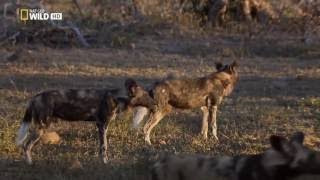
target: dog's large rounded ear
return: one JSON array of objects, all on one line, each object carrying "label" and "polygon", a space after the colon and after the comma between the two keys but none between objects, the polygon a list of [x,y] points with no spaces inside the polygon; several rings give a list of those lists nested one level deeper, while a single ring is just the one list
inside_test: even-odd
[{"label": "dog's large rounded ear", "polygon": [[298,132],[294,133],[290,139],[291,142],[296,142],[302,145],[304,141],[304,138],[305,136],[303,132]]},{"label": "dog's large rounded ear", "polygon": [[234,72],[239,66],[238,62],[236,61],[232,61],[234,62],[230,64],[231,71],[233,71]]},{"label": "dog's large rounded ear", "polygon": [[237,61],[236,60],[232,62],[231,67],[237,67],[235,68],[239,67],[239,65]]},{"label": "dog's large rounded ear", "polygon": [[134,96],[138,87],[138,85],[135,80],[134,80],[130,78],[129,78],[127,79],[126,79],[125,83],[125,87],[129,96]]},{"label": "dog's large rounded ear", "polygon": [[215,64],[217,72],[218,71],[220,71],[222,69],[223,65],[221,62],[216,62]]},{"label": "dog's large rounded ear", "polygon": [[287,140],[283,137],[281,136],[273,135],[271,136],[270,137],[270,141],[271,147],[277,151],[283,152],[284,150],[285,152],[285,144],[287,144]]}]

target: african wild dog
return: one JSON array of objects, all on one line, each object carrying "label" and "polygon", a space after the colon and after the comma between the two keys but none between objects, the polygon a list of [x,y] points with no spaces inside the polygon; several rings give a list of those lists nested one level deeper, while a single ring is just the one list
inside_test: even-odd
[{"label": "african wild dog", "polygon": [[211,25],[215,26],[222,25],[225,23],[226,19],[226,15],[229,4],[229,0],[216,0],[214,1],[209,1],[210,3],[209,2],[208,18],[208,22],[212,24]]},{"label": "african wild dog", "polygon": [[299,176],[299,175],[314,174],[320,174],[320,153],[309,149],[303,145],[304,133],[298,132],[291,137],[289,141],[285,137],[272,135],[270,138],[271,148],[260,154],[252,155],[245,155],[217,157],[211,157],[198,155],[188,156],[166,156],[158,161],[153,167],[151,171],[152,180],[208,180],[212,179],[237,180],[284,180]]},{"label": "african wild dog", "polygon": [[138,111],[134,117],[133,122],[135,127],[141,122],[144,116],[150,112],[150,116],[144,127],[145,141],[151,146],[150,137],[150,131],[158,124],[161,119],[171,111],[173,107],[183,109],[189,109],[200,108],[203,113],[202,126],[201,133],[205,139],[207,138],[208,124],[208,118],[210,121],[210,125],[212,129],[212,133],[215,139],[218,140],[217,134],[216,115],[218,106],[222,101],[223,97],[228,96],[232,91],[238,79],[238,66],[236,62],[229,65],[224,65],[220,63],[216,63],[217,72],[214,72],[206,76],[198,78],[172,79],[162,81],[154,84],[154,87],[148,92],[131,79],[126,80],[125,84],[130,101],[129,103],[134,107],[138,107]]},{"label": "african wild dog", "polygon": [[[126,98],[116,96],[119,90],[115,89],[69,89],[67,90],[50,90],[42,92],[36,95],[30,100],[21,124],[16,141],[17,145],[22,146],[26,159],[27,163],[32,164],[31,153],[31,149],[39,140],[51,123],[57,118],[68,121],[92,121],[96,122],[98,130],[100,145],[100,154],[105,164],[107,161],[107,142],[106,135],[109,122],[116,117],[118,111],[128,108]],[[32,121],[35,126],[31,128]]]}]

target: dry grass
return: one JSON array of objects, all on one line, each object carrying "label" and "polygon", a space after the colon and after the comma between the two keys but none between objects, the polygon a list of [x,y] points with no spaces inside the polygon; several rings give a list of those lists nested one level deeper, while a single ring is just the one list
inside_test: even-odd
[{"label": "dry grass", "polygon": [[[319,61],[320,57],[319,44],[304,42],[304,32],[282,21],[279,26],[268,28],[254,24],[246,25],[227,24],[226,28],[208,32],[185,31],[184,27],[171,26],[156,18],[148,18],[139,23],[111,26],[120,22],[105,24],[98,30],[99,46],[89,49],[73,48],[57,49],[36,45],[23,45],[0,50],[0,57],[6,57],[9,52],[20,51],[18,57],[13,59],[0,59],[0,179],[144,179],[148,179],[148,169],[156,157],[162,153],[199,153],[216,155],[260,152],[268,146],[268,135],[273,134],[287,135],[300,130],[307,134],[307,145],[315,149],[319,148],[320,142],[319,124],[320,120],[320,70]],[[214,70],[214,61],[229,62],[236,59],[241,63],[240,82],[233,94],[225,100],[218,113],[218,132],[220,144],[211,139],[204,141],[198,134],[200,130],[200,114],[198,110],[176,112],[163,119],[152,135],[153,147],[146,146],[141,133],[130,129],[130,120],[123,115],[111,123],[109,131],[109,152],[110,162],[107,166],[101,163],[97,153],[98,149],[97,131],[94,124],[85,122],[58,122],[51,129],[60,135],[61,141],[57,144],[41,144],[33,149],[35,165],[27,166],[22,159],[21,152],[14,144],[15,135],[29,98],[40,91],[53,88],[122,87],[126,77],[136,78],[147,86],[171,74],[180,77],[190,77],[206,75]],[[85,27],[97,29],[99,22],[83,21]]]},{"label": "dry grass", "polygon": [[[152,36],[135,41],[136,49],[122,48],[118,49],[110,48],[84,49],[73,48],[65,49],[54,49],[37,46],[32,47],[22,46],[23,51],[19,58],[12,62],[1,61],[0,96],[1,100],[0,115],[0,152],[1,158],[0,163],[2,178],[8,179],[85,179],[89,178],[100,179],[146,179],[149,166],[158,155],[165,152],[174,153],[234,154],[243,153],[257,153],[266,148],[268,143],[267,139],[270,134],[289,134],[295,131],[304,131],[307,135],[307,143],[310,147],[318,148],[320,144],[319,134],[320,108],[319,86],[320,82],[319,52],[315,46],[308,46],[300,43],[298,38],[291,37],[278,44],[273,43],[273,38],[259,37],[246,41],[245,47],[241,38],[219,34],[215,36],[195,39],[188,37],[179,38],[179,43],[175,38],[166,36],[156,39]],[[227,62],[237,58],[241,65],[241,81],[232,96],[226,99],[219,111],[218,118],[220,144],[213,140],[203,141],[198,134],[200,127],[200,112],[196,110],[174,113],[164,119],[155,129],[152,139],[154,143],[153,148],[145,145],[141,134],[130,129],[130,120],[122,116],[112,123],[109,133],[109,147],[110,165],[104,165],[100,163],[97,153],[97,134],[94,124],[82,122],[69,123],[61,122],[50,129],[59,133],[62,142],[55,145],[45,145],[41,144],[34,149],[35,165],[29,167],[23,161],[19,151],[14,144],[14,139],[28,99],[33,95],[41,90],[53,88],[121,87],[126,77],[136,78],[147,85],[172,73],[178,76],[199,76],[207,74],[214,70],[214,61]],[[278,47],[286,47],[281,52]]]}]

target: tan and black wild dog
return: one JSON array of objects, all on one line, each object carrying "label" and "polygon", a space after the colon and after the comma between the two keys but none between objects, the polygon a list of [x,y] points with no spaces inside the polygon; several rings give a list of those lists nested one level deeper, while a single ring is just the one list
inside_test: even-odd
[{"label": "tan and black wild dog", "polygon": [[203,114],[201,133],[205,139],[207,139],[208,123],[211,128],[213,137],[218,141],[217,131],[216,116],[218,107],[222,101],[223,97],[230,95],[234,88],[239,78],[238,71],[238,64],[235,62],[225,65],[216,62],[216,67],[217,71],[203,77],[194,78],[169,79],[155,83],[151,90],[147,91],[141,86],[136,83],[133,79],[127,79],[125,84],[130,101],[129,103],[134,107],[139,107],[133,119],[134,127],[137,127],[139,123],[143,120],[144,116],[150,112],[150,115],[143,129],[146,142],[151,146],[150,135],[151,130],[158,124],[161,119],[171,112],[173,108],[188,109],[200,108]]},{"label": "tan and black wild dog", "polygon": [[289,140],[281,136],[272,135],[270,138],[271,147],[262,153],[253,155],[243,155],[231,156],[213,157],[201,155],[186,155],[182,156],[174,155],[168,155],[161,158],[153,167],[150,174],[152,180],[286,180],[295,178],[299,176],[314,175],[320,175],[320,152],[314,151],[303,145],[304,138],[304,134],[300,132],[296,132]]},{"label": "tan and black wild dog", "polygon": [[24,116],[16,139],[16,143],[18,146],[22,146],[25,157],[28,164],[32,164],[31,151],[32,147],[36,144],[52,122],[56,121],[57,118],[68,121],[92,121],[96,123],[98,130],[100,145],[100,154],[105,164],[107,161],[107,140],[106,135],[109,122],[116,117],[118,112],[128,108],[127,98],[117,96],[119,90],[115,89],[68,89],[66,90],[50,90],[42,92],[36,95],[30,100]]}]

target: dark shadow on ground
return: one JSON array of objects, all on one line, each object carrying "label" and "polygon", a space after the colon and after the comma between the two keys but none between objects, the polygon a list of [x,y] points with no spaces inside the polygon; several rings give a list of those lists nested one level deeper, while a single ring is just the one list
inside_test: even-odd
[{"label": "dark shadow on ground", "polygon": [[143,162],[135,163],[123,164],[111,161],[109,164],[103,164],[99,162],[91,162],[79,160],[82,168],[72,167],[74,164],[74,160],[54,160],[56,161],[48,160],[36,160],[33,165],[27,165],[24,161],[20,160],[12,159],[0,159],[0,169],[1,175],[0,179],[6,180],[13,179],[25,179],[23,180],[46,179],[50,180],[59,179],[75,179],[79,180],[94,179],[124,180],[126,179],[139,180],[147,180],[148,176],[149,169],[148,164]]}]

